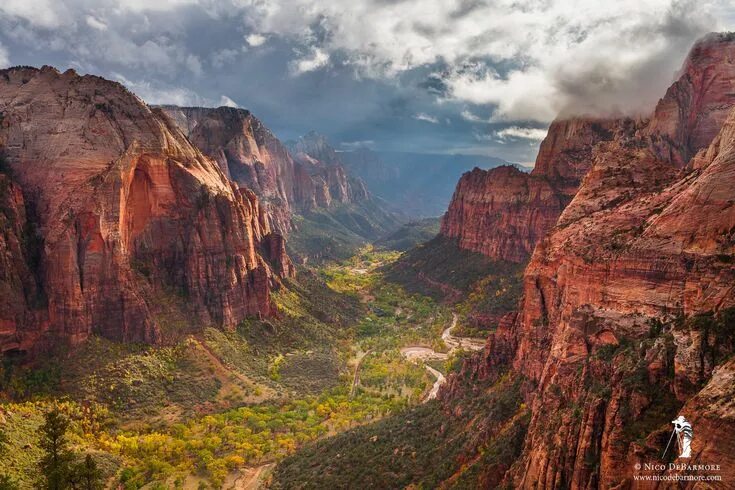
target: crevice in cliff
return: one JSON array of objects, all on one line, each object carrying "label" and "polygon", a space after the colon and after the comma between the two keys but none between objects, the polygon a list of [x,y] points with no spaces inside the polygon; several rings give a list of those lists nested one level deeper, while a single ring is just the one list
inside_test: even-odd
[{"label": "crevice in cliff", "polygon": [[25,222],[22,233],[22,238],[23,248],[27,264],[32,274],[34,284],[31,291],[26,290],[25,295],[29,306],[34,309],[43,309],[47,306],[48,300],[43,284],[44,272],[44,250],[45,242],[40,225],[40,218],[37,207],[37,201],[35,198],[24,191],[25,215]]}]

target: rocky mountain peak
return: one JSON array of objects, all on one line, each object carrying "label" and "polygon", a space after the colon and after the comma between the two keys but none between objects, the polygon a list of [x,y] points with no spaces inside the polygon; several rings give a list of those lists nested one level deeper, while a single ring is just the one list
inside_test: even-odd
[{"label": "rocky mountain peak", "polygon": [[[537,243],[524,274],[524,287],[518,313],[491,334],[483,356],[467,363],[446,392],[447,403],[461,399],[468,381],[491,380],[508,371],[528,383],[525,401],[531,409],[530,420],[518,458],[503,478],[513,488],[556,488],[561,482],[572,488],[637,488],[634,475],[643,463],[660,459],[674,416],[684,414],[698,429],[698,441],[691,446],[698,463],[719,463],[723,480],[735,477],[735,464],[726,434],[735,429],[735,412],[731,409],[734,339],[732,335],[735,226],[735,105],[731,88],[734,82],[732,35],[708,36],[693,49],[680,78],[669,89],[649,119],[621,121],[609,135],[593,147],[588,168],[573,199],[556,223]],[[493,223],[504,223],[516,213],[514,203],[498,213],[503,216]],[[484,202],[493,202],[500,191],[493,189]],[[506,237],[495,230],[486,240]]]},{"label": "rocky mountain peak", "polygon": [[289,146],[294,154],[303,153],[327,165],[343,165],[337,151],[330,144],[325,136],[320,134],[315,131],[311,131],[306,134],[297,140],[289,142]]},{"label": "rocky mountain peak", "polygon": [[713,33],[704,37],[694,45],[685,61],[678,79],[667,91],[663,98],[659,100],[645,133],[649,137],[651,146],[657,157],[670,162],[679,167],[684,167],[698,151],[707,147],[716,135],[728,116],[730,107],[735,103],[735,33]]}]

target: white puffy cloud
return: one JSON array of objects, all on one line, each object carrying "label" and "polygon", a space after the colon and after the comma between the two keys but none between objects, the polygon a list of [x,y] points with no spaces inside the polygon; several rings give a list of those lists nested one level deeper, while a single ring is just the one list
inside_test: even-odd
[{"label": "white puffy cloud", "polygon": [[460,116],[464,119],[471,122],[475,123],[490,122],[473,113],[473,112],[467,109],[465,109],[461,111]]},{"label": "white puffy cloud", "polygon": [[101,21],[95,17],[91,15],[86,15],[85,20],[88,26],[92,27],[93,29],[102,30],[102,31],[107,30],[107,24]]},{"label": "white puffy cloud", "polygon": [[257,47],[263,45],[267,41],[267,37],[257,33],[253,33],[248,35],[245,39],[248,45],[252,47]]},{"label": "white puffy cloud", "polygon": [[522,139],[540,141],[546,137],[547,131],[548,130],[532,128],[526,128],[515,126],[511,126],[495,132],[495,134],[500,140],[515,139]]},{"label": "white puffy cloud", "polygon": [[115,73],[111,77],[125,86],[148,104],[159,105],[200,106],[213,107],[219,105],[227,105],[222,103],[217,104],[212,100],[202,97],[195,92],[184,87],[171,86],[158,83],[153,83],[146,80],[130,80],[121,74]]},{"label": "white puffy cloud", "polygon": [[549,121],[555,117],[560,109],[555,101],[561,95],[547,75],[541,70],[537,68],[511,71],[504,79],[493,72],[480,75],[472,73],[462,73],[454,74],[448,78],[447,83],[451,97],[476,104],[491,104],[497,108],[491,121],[516,120],[526,120]]},{"label": "white puffy cloud", "polygon": [[365,76],[390,76],[425,64],[444,63],[450,68],[444,78],[448,90],[447,97],[478,104],[489,104],[495,108],[494,121],[532,120],[548,122],[560,112],[585,112],[634,111],[650,107],[670,82],[693,40],[710,30],[719,29],[717,14],[731,6],[729,0],[621,0],[614,2],[567,0],[494,0],[404,0],[398,3],[379,0],[354,0],[346,3],[329,0],[264,0],[256,3],[250,18],[260,32],[292,37],[312,46],[320,55],[321,64],[310,58],[304,61],[304,67],[323,66],[329,53],[342,52]]},{"label": "white puffy cloud", "polygon": [[219,106],[222,106],[234,108],[239,108],[240,106],[233,100],[229,97],[225,95],[221,95],[219,103]]},{"label": "white puffy cloud", "polygon": [[321,49],[318,48],[314,49],[308,54],[303,57],[292,62],[290,65],[292,72],[297,75],[305,73],[319,69],[325,66],[329,63],[330,57],[328,53]]},{"label": "white puffy cloud", "polygon": [[[173,98],[184,97],[176,83],[193,85],[192,79],[204,80],[203,73],[235,64],[250,67],[247,57],[267,57],[280,48],[289,58],[272,60],[271,67],[283,67],[295,81],[303,74],[320,70],[353,69],[357,86],[365,77],[399,85],[404,75],[431,70],[438,83],[431,94],[466,110],[459,115],[473,124],[502,123],[521,127],[531,121],[546,123],[561,113],[595,113],[647,111],[665,90],[693,41],[707,31],[735,27],[735,12],[731,0],[619,0],[611,3],[594,0],[353,0],[346,2],[319,0],[0,0],[0,42],[12,50],[14,62],[27,59],[18,46],[41,57],[47,52],[83,71],[106,74],[116,70],[136,80],[148,79],[154,87],[167,87]],[[434,113],[435,108],[423,106],[410,108],[402,116]],[[228,88],[215,87],[209,95],[215,100],[223,90],[243,101],[247,100]],[[230,29],[229,35],[207,36],[212,26]],[[8,51],[0,51],[0,61],[8,62]]]},{"label": "white puffy cloud", "polygon": [[418,113],[413,116],[414,119],[427,122],[434,124],[438,124],[439,122],[438,118],[425,113]]},{"label": "white puffy cloud", "polygon": [[64,6],[53,0],[3,0],[0,4],[0,13],[22,19],[26,20],[32,25],[44,28],[55,28],[71,19],[70,15],[65,15]]},{"label": "white puffy cloud", "polygon": [[121,0],[117,0],[117,6],[122,10],[130,10],[135,12],[150,11],[168,11],[176,8],[182,6],[200,3],[204,3],[197,0]]}]

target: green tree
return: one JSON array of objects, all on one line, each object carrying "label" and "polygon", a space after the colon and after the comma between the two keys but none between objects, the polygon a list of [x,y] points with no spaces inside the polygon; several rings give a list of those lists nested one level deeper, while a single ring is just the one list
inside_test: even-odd
[{"label": "green tree", "polygon": [[69,488],[69,479],[71,475],[71,463],[73,456],[69,450],[66,434],[69,424],[68,420],[58,407],[54,407],[45,414],[45,423],[40,427],[41,435],[40,444],[45,453],[39,464],[43,478],[43,486],[49,490],[61,490]]},{"label": "green tree", "polygon": [[73,467],[70,478],[71,485],[74,489],[87,490],[100,490],[104,488],[103,481],[103,476],[94,459],[90,454],[87,454],[84,459]]},{"label": "green tree", "polygon": [[0,474],[0,490],[18,490],[19,487],[16,481],[9,476],[5,474]]},{"label": "green tree", "polygon": [[[16,490],[19,488],[16,482],[8,475],[0,472],[0,490]],[[8,436],[6,432],[0,429],[0,456],[3,456],[6,451],[7,451],[7,447],[10,441]]]},{"label": "green tree", "polygon": [[9,443],[9,437],[5,431],[1,429],[0,430],[0,454],[2,454],[7,450],[7,446]]}]

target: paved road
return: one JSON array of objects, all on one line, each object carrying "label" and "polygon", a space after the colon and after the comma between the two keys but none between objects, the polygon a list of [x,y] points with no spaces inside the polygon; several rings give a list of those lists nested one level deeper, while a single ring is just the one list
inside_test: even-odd
[{"label": "paved road", "polygon": [[[408,346],[401,349],[401,354],[407,359],[413,361],[444,360],[457,349],[471,350],[476,351],[484,348],[485,342],[480,339],[468,338],[455,336],[451,332],[456,327],[458,319],[458,315],[453,313],[452,321],[450,326],[442,332],[442,339],[449,349],[449,353],[441,353],[427,347],[421,346]],[[440,388],[446,381],[445,376],[440,372],[425,363],[425,368],[437,379],[431,389],[424,399],[423,402],[436,398]]]},{"label": "paved road", "polygon": [[360,379],[359,374],[361,366],[365,357],[372,353],[372,349],[364,353],[359,359],[356,365],[352,383],[350,391],[350,398],[352,398]]},{"label": "paved road", "polygon": [[449,348],[450,346],[450,352],[455,349],[460,348],[467,350],[480,350],[484,348],[486,342],[482,339],[462,337],[454,336],[451,332],[456,327],[458,319],[458,315],[453,312],[453,318],[450,327],[444,330],[442,334],[442,339]]}]

